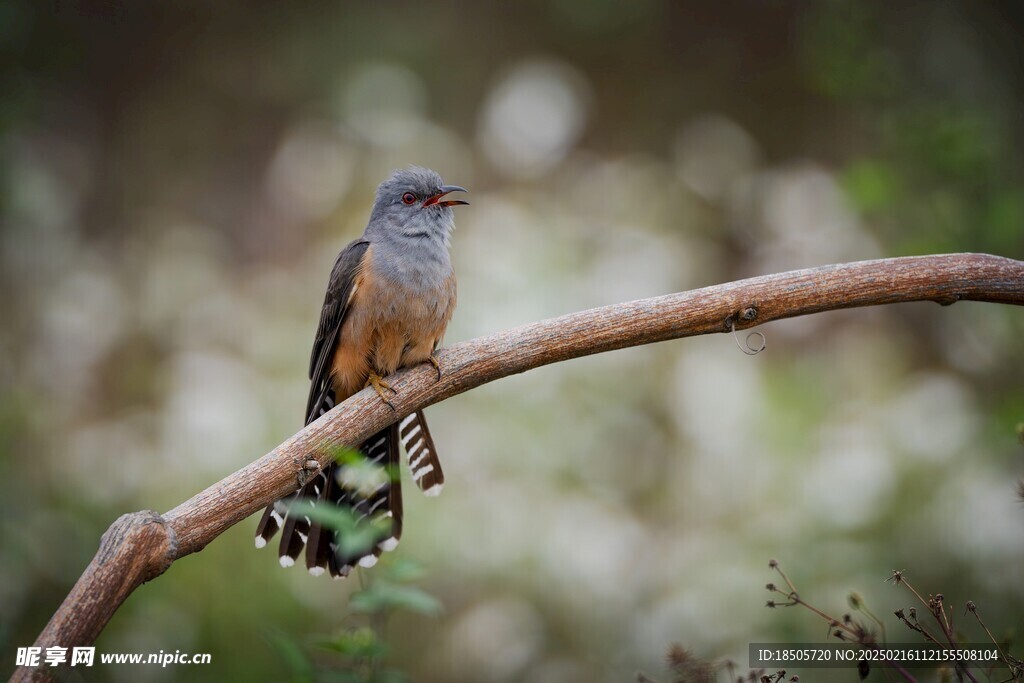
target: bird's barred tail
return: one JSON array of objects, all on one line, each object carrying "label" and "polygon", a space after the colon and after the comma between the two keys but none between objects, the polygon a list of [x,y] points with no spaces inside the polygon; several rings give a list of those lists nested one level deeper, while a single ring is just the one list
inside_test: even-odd
[{"label": "bird's barred tail", "polygon": [[[255,541],[257,547],[265,547],[278,530],[283,529],[278,554],[282,566],[293,566],[305,547],[305,564],[311,574],[318,575],[328,571],[336,578],[347,576],[356,565],[371,567],[383,551],[393,550],[398,544],[402,527],[402,506],[400,482],[398,476],[399,450],[398,425],[393,425],[372,436],[360,449],[361,460],[332,464],[319,473],[294,495],[267,507],[257,529]],[[358,531],[347,539],[337,529],[325,527],[300,511],[290,511],[291,506],[300,501],[315,506],[327,502],[336,510],[349,515],[354,530],[369,523],[374,532],[365,539]]]},{"label": "bird's barred tail", "polygon": [[432,496],[440,495],[444,482],[444,477],[432,438],[422,411],[416,411],[400,421],[400,432],[402,444],[406,451],[409,468],[413,479],[425,495]]}]

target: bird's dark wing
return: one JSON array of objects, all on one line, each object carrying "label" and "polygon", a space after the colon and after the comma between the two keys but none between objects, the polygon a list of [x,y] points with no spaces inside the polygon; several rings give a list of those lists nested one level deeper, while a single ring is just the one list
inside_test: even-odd
[{"label": "bird's dark wing", "polygon": [[[341,251],[332,270],[311,355],[310,372],[311,385],[307,404],[305,424],[309,424],[334,406],[335,398],[330,376],[332,359],[339,339],[340,329],[347,313],[363,259],[370,245],[367,241],[359,239],[352,242]],[[312,522],[305,516],[296,517],[288,514],[287,503],[306,498],[318,500],[328,478],[325,471],[287,500],[283,499],[267,507],[256,529],[256,547],[264,547],[281,527],[286,526],[280,555],[294,562],[304,544]]]},{"label": "bird's dark wing", "polygon": [[352,242],[341,251],[332,270],[311,354],[309,374],[311,382],[306,411],[306,425],[334,406],[334,397],[330,377],[332,359],[336,348],[341,327],[347,313],[359,271],[369,245],[366,240],[359,239]]}]

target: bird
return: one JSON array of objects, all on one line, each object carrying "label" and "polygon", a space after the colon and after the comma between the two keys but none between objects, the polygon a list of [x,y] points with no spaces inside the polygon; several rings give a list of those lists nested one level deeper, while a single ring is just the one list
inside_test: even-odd
[{"label": "bird", "polygon": [[[463,187],[445,184],[438,172],[415,166],[395,171],[378,186],[366,230],[340,252],[333,267],[314,340],[309,367],[310,386],[305,415],[307,425],[367,385],[394,409],[387,393],[395,391],[385,378],[397,370],[429,361],[442,377],[436,354],[457,303],[457,284],[450,257],[450,238],[455,226],[453,207],[469,203],[446,198],[453,192],[467,192]],[[356,566],[373,567],[383,551],[394,550],[401,536],[403,515],[399,468],[399,441],[404,447],[413,480],[425,495],[439,495],[445,478],[423,412],[416,411],[371,436],[358,449],[362,462],[375,465],[378,477],[358,476],[366,471],[349,458],[330,463],[302,485],[296,493],[267,507],[256,528],[255,547],[264,548],[280,529],[279,562],[286,567],[294,565],[305,547],[305,565],[313,576],[329,571],[334,578],[347,577]],[[345,532],[325,527],[294,506],[301,501],[309,505],[334,505],[350,514],[355,526]],[[355,536],[359,530],[370,539],[361,543],[346,542],[344,535]]]}]

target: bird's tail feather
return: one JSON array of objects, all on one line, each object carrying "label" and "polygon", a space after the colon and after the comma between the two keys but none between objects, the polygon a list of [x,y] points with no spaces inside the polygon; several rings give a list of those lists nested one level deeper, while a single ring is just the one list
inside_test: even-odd
[{"label": "bird's tail feather", "polygon": [[413,479],[426,496],[438,496],[443,488],[444,476],[435,447],[422,411],[416,411],[400,421],[400,431],[402,443],[406,451],[409,468]]},{"label": "bird's tail feather", "polygon": [[[333,577],[346,577],[356,565],[373,566],[383,551],[394,550],[401,536],[403,515],[399,470],[399,441],[404,446],[413,480],[426,495],[438,495],[443,487],[444,477],[432,438],[422,411],[418,411],[369,438],[358,451],[361,457],[340,463],[331,463],[294,494],[267,507],[256,529],[255,546],[264,548],[280,529],[279,558],[283,566],[293,566],[305,547],[305,562],[308,570],[316,575],[329,571]],[[328,526],[291,507],[300,502],[313,506],[325,504],[350,515],[352,536],[362,536],[357,531],[365,524],[371,524],[374,532],[356,546],[344,537],[347,532]],[[319,407],[309,417],[311,422],[333,406],[333,398],[328,391],[317,403]]]},{"label": "bird's tail feather", "polygon": [[[340,463],[331,463],[291,497],[277,502],[266,509],[256,531],[256,547],[264,547],[278,530],[283,529],[278,551],[282,566],[294,565],[305,546],[305,567],[316,576],[327,570],[335,577],[346,577],[356,565],[372,566],[383,551],[394,550],[401,536],[403,514],[400,482],[398,477],[399,447],[398,425],[394,424],[377,433],[363,444],[357,456]],[[313,507],[324,504],[349,516],[348,532],[321,523],[319,516],[312,518],[301,510],[291,509],[293,505],[301,502]],[[367,528],[372,530],[365,538],[361,532]],[[344,539],[345,533],[352,533],[350,538]]]}]

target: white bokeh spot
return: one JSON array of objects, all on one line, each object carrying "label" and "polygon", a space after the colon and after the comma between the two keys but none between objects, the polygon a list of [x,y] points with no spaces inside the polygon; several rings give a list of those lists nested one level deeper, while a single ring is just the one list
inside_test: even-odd
[{"label": "white bokeh spot", "polygon": [[481,115],[479,133],[481,146],[488,158],[497,168],[511,175],[526,177],[542,174],[561,162],[579,138],[585,126],[589,101],[589,89],[582,75],[564,63],[549,61],[529,61],[511,68],[490,92]]}]

